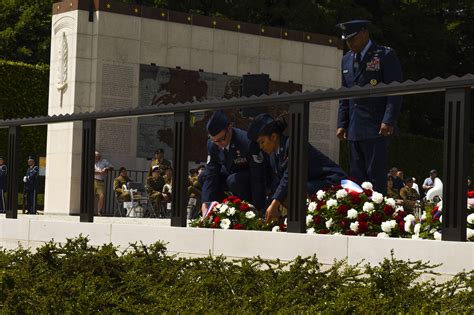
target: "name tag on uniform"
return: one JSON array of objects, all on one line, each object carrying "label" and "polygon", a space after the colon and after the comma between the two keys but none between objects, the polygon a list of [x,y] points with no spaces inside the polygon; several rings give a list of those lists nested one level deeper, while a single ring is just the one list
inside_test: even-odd
[{"label": "name tag on uniform", "polygon": [[344,69],[343,72],[343,74],[345,74],[349,72],[348,69]]}]

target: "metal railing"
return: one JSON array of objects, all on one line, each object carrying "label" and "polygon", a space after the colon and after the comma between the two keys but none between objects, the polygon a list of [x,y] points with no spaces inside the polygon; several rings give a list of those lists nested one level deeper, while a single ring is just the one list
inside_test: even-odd
[{"label": "metal railing", "polygon": [[[15,195],[18,186],[16,173],[18,168],[17,159],[19,147],[20,127],[26,126],[79,121],[83,123],[82,143],[81,222],[93,222],[94,201],[93,186],[94,175],[93,170],[97,120],[130,117],[170,114],[174,115],[174,163],[173,184],[175,193],[173,193],[171,226],[186,226],[187,187],[186,183],[188,162],[186,147],[189,143],[189,122],[190,112],[234,108],[245,108],[283,104],[289,105],[289,135],[291,145],[289,155],[289,192],[288,231],[304,233],[306,229],[306,196],[305,192],[308,162],[307,157],[302,149],[308,140],[309,106],[315,106],[321,101],[381,96],[445,92],[444,174],[445,178],[443,197],[443,240],[466,241],[467,178],[469,161],[468,151],[471,96],[471,90],[474,85],[474,75],[469,74],[462,77],[453,76],[446,79],[436,78],[432,80],[406,81],[401,83],[379,84],[375,87],[370,86],[322,90],[307,92],[254,97],[244,97],[225,100],[208,100],[199,102],[176,104],[163,107],[152,107],[113,111],[82,113],[17,119],[0,121],[0,128],[9,127],[8,160],[14,162],[10,166],[8,195]],[[7,218],[16,218],[16,200],[8,200]]]}]

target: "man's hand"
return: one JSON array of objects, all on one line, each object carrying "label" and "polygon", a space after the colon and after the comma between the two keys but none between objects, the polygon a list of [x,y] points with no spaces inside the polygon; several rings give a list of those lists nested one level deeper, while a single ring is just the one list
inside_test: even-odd
[{"label": "man's hand", "polygon": [[266,212],[265,216],[266,222],[268,222],[273,218],[277,218],[280,216],[279,207],[281,203],[278,200],[274,199],[270,205],[266,210]]},{"label": "man's hand", "polygon": [[386,137],[386,136],[390,136],[393,135],[394,127],[390,125],[383,123],[382,122],[380,129],[379,134]]},{"label": "man's hand", "polygon": [[336,136],[341,140],[347,139],[347,137],[346,130],[343,128],[338,128],[336,132]]}]

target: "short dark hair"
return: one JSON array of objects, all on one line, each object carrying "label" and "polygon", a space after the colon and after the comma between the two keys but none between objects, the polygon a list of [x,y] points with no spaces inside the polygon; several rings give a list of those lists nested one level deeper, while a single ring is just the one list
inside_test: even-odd
[{"label": "short dark hair", "polygon": [[126,170],[124,171],[128,170],[126,168],[122,166],[122,167],[119,168],[119,175],[122,171]]},{"label": "short dark hair", "polygon": [[404,183],[414,182],[413,181],[413,177],[407,177],[404,179]]},{"label": "short dark hair", "polygon": [[164,154],[164,149],[160,148],[158,148],[155,152],[155,154],[162,153]]}]

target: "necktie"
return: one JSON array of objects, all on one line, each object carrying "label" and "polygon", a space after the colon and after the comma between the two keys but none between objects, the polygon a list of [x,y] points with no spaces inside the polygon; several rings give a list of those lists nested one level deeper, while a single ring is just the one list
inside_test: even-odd
[{"label": "necktie", "polygon": [[355,54],[355,58],[354,60],[353,67],[354,73],[358,73],[360,65],[361,58],[361,54],[360,53],[356,53],[358,54]]}]

